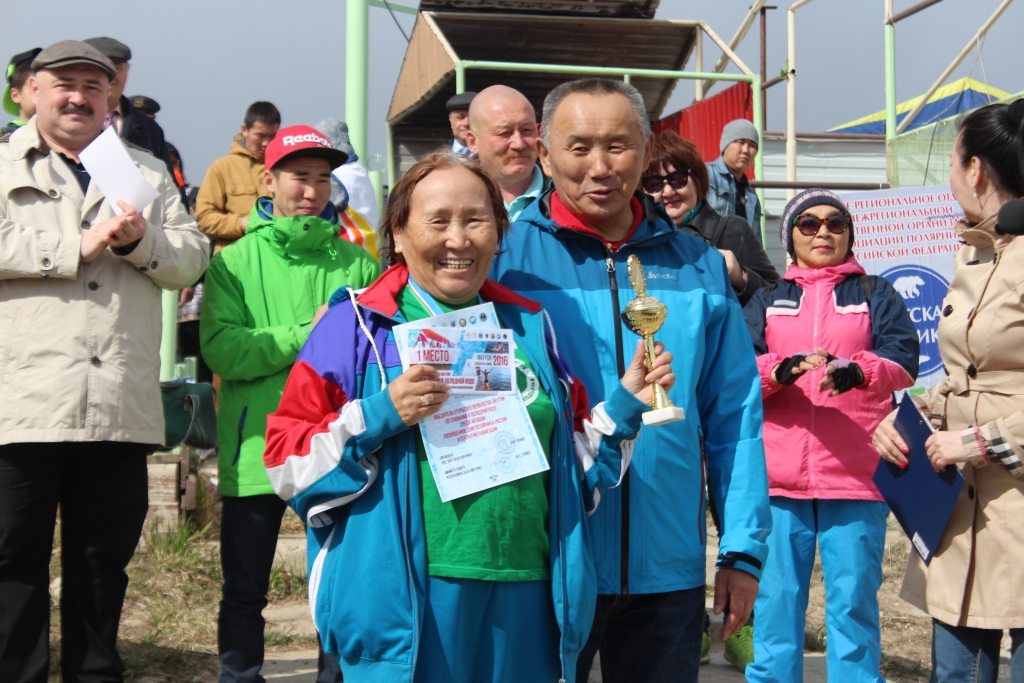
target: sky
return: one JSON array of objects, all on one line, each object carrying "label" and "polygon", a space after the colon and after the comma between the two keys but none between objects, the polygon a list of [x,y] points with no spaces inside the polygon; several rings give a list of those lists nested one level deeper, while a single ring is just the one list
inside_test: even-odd
[{"label": "sky", "polygon": [[[328,116],[345,117],[345,1],[311,0],[288,4],[258,0],[193,0],[129,2],[106,0],[36,0],[5,4],[0,42],[0,60],[34,46],[42,47],[64,39],[109,35],[130,46],[133,56],[125,95],[148,95],[162,105],[157,119],[182,155],[188,181],[199,184],[210,162],[228,151],[248,105],[259,98],[273,101],[281,111],[284,124],[315,124]],[[797,126],[799,131],[822,131],[884,108],[884,0],[815,0],[797,11]],[[924,93],[995,9],[1000,0],[945,0],[897,25],[897,94],[899,102]],[[369,155],[385,153],[385,118],[405,52],[405,40],[386,9],[370,8]],[[980,58],[975,49],[949,79],[970,76],[1011,93],[1024,92],[1024,44],[1019,35],[1024,19],[1024,1],[1012,4],[983,42]],[[749,0],[662,0],[656,19],[704,19],[725,42],[733,36],[749,6]],[[767,61],[769,78],[782,68],[787,52],[785,2],[778,2],[779,9],[769,12]],[[786,85],[781,83],[768,91],[768,130],[785,129]],[[756,22],[736,53],[754,72],[759,70],[759,30]],[[693,82],[679,82],[664,114],[670,114],[692,103]],[[711,68],[721,53],[705,40],[705,68]],[[416,17],[395,13],[406,33],[410,34]],[[896,12],[915,4],[917,0],[895,0]],[[411,6],[417,0],[394,0]]]}]

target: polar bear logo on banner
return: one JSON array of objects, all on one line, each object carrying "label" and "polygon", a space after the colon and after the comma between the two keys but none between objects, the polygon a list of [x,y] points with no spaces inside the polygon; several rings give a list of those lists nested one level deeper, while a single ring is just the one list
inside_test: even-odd
[{"label": "polar bear logo on banner", "polygon": [[938,345],[938,325],[942,315],[942,302],[950,285],[939,273],[927,267],[908,264],[894,267],[881,273],[882,277],[889,281],[900,294],[904,301],[911,319],[918,333],[920,345],[919,368],[919,378],[942,371],[943,367]]},{"label": "polar bear logo on banner", "polygon": [[915,275],[910,275],[897,278],[893,284],[894,289],[896,289],[904,300],[915,299],[921,294],[919,288],[925,286],[924,280]]}]

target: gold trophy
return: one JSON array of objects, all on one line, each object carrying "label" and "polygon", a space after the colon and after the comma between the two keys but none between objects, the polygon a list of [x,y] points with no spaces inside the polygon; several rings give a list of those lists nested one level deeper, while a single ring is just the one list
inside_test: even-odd
[{"label": "gold trophy", "polygon": [[[646,366],[649,373],[655,358],[654,335],[664,323],[667,313],[667,306],[654,297],[646,295],[646,281],[640,260],[634,255],[630,255],[627,260],[629,277],[637,296],[628,303],[621,316],[626,325],[634,332],[643,337],[646,354]],[[684,419],[684,411],[671,402],[664,388],[655,382],[652,386],[652,409],[644,412],[642,418],[644,424],[650,426],[666,424]]]}]

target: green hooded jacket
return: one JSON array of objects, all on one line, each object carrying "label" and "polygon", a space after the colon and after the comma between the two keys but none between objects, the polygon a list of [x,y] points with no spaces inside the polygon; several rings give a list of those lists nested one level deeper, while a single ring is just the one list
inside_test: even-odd
[{"label": "green hooded jacket", "polygon": [[290,370],[311,330],[314,314],[342,285],[360,289],[370,285],[380,274],[380,265],[362,248],[340,239],[337,213],[331,204],[319,218],[304,216],[274,217],[271,198],[260,198],[249,215],[247,235],[214,255],[206,274],[200,327],[201,349],[205,362],[221,379],[218,401],[218,432],[219,436],[218,487],[220,495],[240,497],[275,493],[263,466],[267,415],[276,411]]}]

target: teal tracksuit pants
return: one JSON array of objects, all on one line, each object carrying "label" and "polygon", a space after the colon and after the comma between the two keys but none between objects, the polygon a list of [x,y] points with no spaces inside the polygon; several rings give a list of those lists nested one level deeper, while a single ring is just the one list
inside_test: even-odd
[{"label": "teal tracksuit pants", "polygon": [[559,650],[560,631],[555,618],[550,581],[503,582],[448,578],[430,576],[428,580],[427,599],[413,683],[557,683],[561,677]]},{"label": "teal tracksuit pants", "polygon": [[744,671],[748,683],[801,683],[803,679],[803,652],[805,617],[817,542],[824,572],[828,680],[846,683],[885,683],[879,672],[881,654],[879,612],[877,594],[882,582],[882,563],[888,507],[882,502],[846,500],[803,500],[774,496],[770,498],[773,526],[768,542],[769,551],[755,604],[754,645],[755,662]]}]

